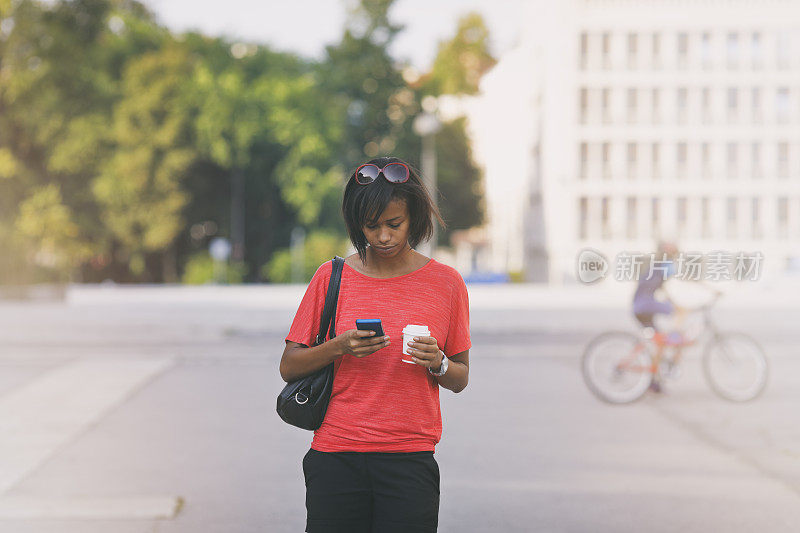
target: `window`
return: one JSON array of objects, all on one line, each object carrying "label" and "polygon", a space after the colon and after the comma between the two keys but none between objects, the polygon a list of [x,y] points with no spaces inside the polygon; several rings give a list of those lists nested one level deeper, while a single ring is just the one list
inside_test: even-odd
[{"label": "window", "polygon": [[727,145],[727,174],[728,178],[733,178],[737,177],[738,169],[738,156],[737,145],[733,142],[729,142]]},{"label": "window", "polygon": [[710,221],[710,214],[709,199],[704,196],[701,200],[701,236],[704,238],[709,238],[711,234]]},{"label": "window", "polygon": [[660,122],[660,93],[659,89],[653,88],[651,93],[652,115],[652,120],[654,124]]},{"label": "window", "polygon": [[710,144],[707,142],[703,142],[701,146],[702,174],[703,178],[707,179],[711,177]]},{"label": "window", "polygon": [[789,89],[785,87],[782,87],[778,89],[776,96],[776,120],[780,123],[786,123],[789,119],[790,104],[789,97]]},{"label": "window", "polygon": [[678,123],[685,123],[687,118],[688,98],[688,93],[686,87],[682,87],[677,89],[677,119]]},{"label": "window", "polygon": [[611,175],[610,156],[610,143],[606,142],[602,144],[602,171],[604,179],[610,179]]},{"label": "window", "polygon": [[654,33],[652,37],[652,63],[654,68],[660,68],[661,64],[661,47],[660,36],[658,33]]},{"label": "window", "polygon": [[711,100],[711,92],[709,87],[703,87],[701,94],[702,120],[706,124],[710,124],[712,115]]},{"label": "window", "polygon": [[602,238],[607,239],[611,237],[610,227],[609,204],[610,202],[608,197],[603,197],[601,201],[601,224]]},{"label": "window", "polygon": [[727,117],[729,122],[734,122],[738,117],[738,89],[734,87],[729,87],[727,90]]},{"label": "window", "polygon": [[677,176],[679,179],[683,179],[686,177],[687,165],[687,142],[678,142],[676,149],[676,166]]},{"label": "window", "polygon": [[628,52],[628,68],[632,69],[636,68],[637,56],[637,35],[634,33],[629,33],[627,38]]},{"label": "window", "polygon": [[580,112],[579,119],[581,124],[585,124],[587,120],[588,104],[588,89],[584,87],[580,89]]},{"label": "window", "polygon": [[601,46],[602,60],[603,68],[606,69],[610,68],[611,63],[610,60],[610,33],[606,32],[601,35]]},{"label": "window", "polygon": [[627,104],[626,106],[627,110],[627,121],[630,123],[635,123],[637,116],[637,92],[635,88],[628,88],[627,91],[627,99],[626,97]]},{"label": "window", "polygon": [[701,35],[701,60],[704,71],[710,69],[712,65],[711,40],[710,33],[706,32]]},{"label": "window", "polygon": [[653,143],[651,152],[652,156],[652,177],[655,179],[659,179],[661,175],[660,162],[660,152],[658,143]]},{"label": "window", "polygon": [[753,142],[751,146],[751,173],[752,177],[757,179],[762,177],[761,152],[761,145],[757,142]]},{"label": "window", "polygon": [[686,228],[687,216],[687,197],[678,197],[676,207],[677,222],[677,226],[679,234],[683,234]]},{"label": "window", "polygon": [[627,175],[629,179],[635,178],[636,173],[637,155],[636,144],[631,142],[627,144]]},{"label": "window", "polygon": [[583,240],[587,239],[588,235],[588,199],[585,197],[581,197],[579,200],[579,210],[580,214],[579,223],[579,233],[578,238]]},{"label": "window", "polygon": [[755,123],[761,123],[763,120],[763,111],[761,101],[762,101],[760,88],[754,87],[751,91],[751,99],[752,121]]},{"label": "window", "polygon": [[658,237],[659,231],[660,211],[659,213],[660,202],[659,198],[655,197],[651,199],[651,225],[653,232],[653,238]]},{"label": "window", "polygon": [[751,201],[751,225],[752,237],[756,239],[762,237],[762,232],[760,226],[760,199],[754,197]]},{"label": "window", "polygon": [[785,31],[781,31],[776,36],[776,61],[778,69],[783,69],[788,68],[790,57],[790,38],[789,33]]},{"label": "window", "polygon": [[783,141],[778,143],[777,150],[777,173],[779,178],[787,178],[789,174],[789,146],[788,142]]},{"label": "window", "polygon": [[755,69],[761,69],[763,66],[763,54],[761,34],[757,32],[753,32],[751,40],[751,51],[752,67]]},{"label": "window", "polygon": [[628,197],[626,203],[626,237],[630,239],[635,239],[637,231],[637,206],[635,197]]},{"label": "window", "polygon": [[611,119],[610,104],[610,88],[603,88],[601,94],[601,105],[602,119],[603,123],[610,123]]},{"label": "window", "polygon": [[580,164],[579,175],[580,179],[586,179],[588,172],[588,146],[586,142],[580,142]]},{"label": "window", "polygon": [[728,68],[738,68],[739,64],[739,50],[738,35],[735,33],[729,33],[727,36],[727,58]]},{"label": "window", "polygon": [[727,234],[728,238],[736,238],[737,210],[737,199],[734,197],[729,197],[727,200]]},{"label": "window", "polygon": [[587,66],[588,62],[588,47],[589,49],[588,41],[588,36],[587,32],[581,32],[580,37],[580,51],[579,64],[581,70],[585,70]]},{"label": "window", "polygon": [[784,239],[788,236],[788,197],[778,197],[777,220],[777,227],[778,237]]},{"label": "window", "polygon": [[678,63],[678,68],[683,69],[687,67],[688,61],[688,35],[684,32],[680,32],[677,37],[678,55],[677,53]]}]

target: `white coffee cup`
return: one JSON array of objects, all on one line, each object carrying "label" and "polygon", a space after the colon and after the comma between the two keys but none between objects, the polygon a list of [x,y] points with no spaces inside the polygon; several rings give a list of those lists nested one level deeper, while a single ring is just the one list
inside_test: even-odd
[{"label": "white coffee cup", "polygon": [[409,324],[402,330],[403,338],[403,354],[409,357],[408,359],[402,357],[401,361],[412,364],[417,364],[410,359],[408,342],[413,342],[413,337],[419,337],[430,336],[430,332],[426,325],[421,325]]}]

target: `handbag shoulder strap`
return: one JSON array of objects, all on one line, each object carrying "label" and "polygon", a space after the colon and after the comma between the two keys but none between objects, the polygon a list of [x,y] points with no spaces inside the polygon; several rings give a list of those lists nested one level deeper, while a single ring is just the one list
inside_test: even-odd
[{"label": "handbag shoulder strap", "polygon": [[333,338],[335,330],[335,316],[338,300],[339,291],[344,262],[343,257],[335,256],[332,260],[332,270],[326,295],[325,303],[320,324],[320,331],[316,338],[315,346],[321,344],[326,341],[326,331],[328,338]]}]

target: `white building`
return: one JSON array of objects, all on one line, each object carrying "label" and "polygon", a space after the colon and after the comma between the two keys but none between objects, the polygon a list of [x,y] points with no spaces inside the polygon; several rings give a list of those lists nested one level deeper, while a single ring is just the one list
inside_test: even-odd
[{"label": "white building", "polygon": [[652,251],[657,238],[675,239],[683,250],[707,252],[714,250],[763,252],[765,272],[783,270],[800,256],[800,0],[563,0],[535,4],[530,10],[522,42],[482,79],[481,95],[467,107],[476,155],[485,172],[491,250],[488,262],[492,271],[523,271],[526,281],[574,282],[576,256],[583,247],[593,247],[611,258],[621,251]]}]

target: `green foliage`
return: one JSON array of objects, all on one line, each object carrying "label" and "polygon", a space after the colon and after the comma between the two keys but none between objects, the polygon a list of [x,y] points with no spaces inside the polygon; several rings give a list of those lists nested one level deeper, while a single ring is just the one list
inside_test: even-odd
[{"label": "green foliage", "polygon": [[191,67],[191,62],[185,50],[177,46],[169,46],[157,52],[148,53],[130,62],[125,70],[121,86],[122,96],[115,107],[113,129],[116,150],[93,183],[92,191],[102,210],[101,219],[117,241],[128,250],[132,259],[128,266],[134,275],[144,275],[145,264],[142,258],[146,252],[162,250],[170,245],[185,225],[181,213],[188,200],[188,195],[180,185],[197,155],[190,143],[190,111],[184,103],[186,83]]},{"label": "green foliage", "polygon": [[442,215],[448,225],[441,233],[439,242],[448,243],[452,232],[480,225],[484,222],[485,207],[483,202],[482,173],[473,160],[469,142],[466,132],[466,118],[461,118],[443,125],[437,136],[437,159],[438,171],[437,176],[438,188],[441,194],[439,206]]},{"label": "green foliage", "polygon": [[75,223],[70,209],[63,204],[61,195],[57,185],[51,184],[34,191],[31,196],[21,203],[16,224],[18,235],[24,239],[35,263],[48,268],[59,269],[72,266],[75,262],[89,258],[91,248],[80,240],[79,229]]},{"label": "green foliage", "polygon": [[478,84],[482,75],[497,63],[489,51],[489,37],[488,30],[481,15],[476,13],[470,13],[459,20],[456,34],[451,40],[440,42],[438,52],[432,70],[426,78],[423,84],[425,93],[440,94],[474,94],[478,92]]},{"label": "green foliage", "polygon": [[[179,280],[209,280],[208,241],[215,236],[232,237],[232,189],[243,183],[244,237],[244,264],[236,265],[228,281],[286,281],[290,279],[289,234],[295,226],[308,228],[304,272],[307,280],[319,264],[346,250],[347,240],[340,211],[342,189],[350,172],[366,158],[395,154],[417,165],[421,144],[412,127],[422,94],[470,90],[464,83],[450,80],[474,80],[473,61],[448,74],[448,62],[474,54],[485,66],[486,35],[481,20],[464,19],[451,45],[444,46],[427,85],[409,86],[400,74],[403,68],[389,53],[389,47],[401,28],[388,17],[393,0],[354,0],[340,41],[328,49],[324,61],[310,61],[250,43],[239,43],[191,32],[177,36],[158,24],[145,6],[135,0],[0,0],[0,105],[0,245],[6,252],[0,259],[0,283],[25,283],[50,279],[97,281],[109,278],[124,282]],[[480,221],[479,174],[471,159],[463,122],[446,125],[438,137],[440,205],[453,230]]]},{"label": "green foliage", "polygon": [[[308,282],[321,264],[332,259],[335,255],[344,256],[348,247],[349,241],[334,233],[323,231],[315,231],[306,237],[303,249],[303,280]],[[289,283],[292,279],[292,265],[291,250],[287,248],[276,251],[272,258],[263,268],[262,276],[274,283]]]},{"label": "green foliage", "polygon": [[415,160],[419,149],[407,140],[413,134],[411,122],[419,107],[415,95],[407,89],[399,68],[389,54],[388,48],[401,27],[390,23],[387,15],[393,0],[364,0],[353,5],[342,40],[336,45],[327,47],[327,60],[318,67],[318,78],[332,94],[327,103],[338,113],[339,121],[345,125],[345,134],[339,153],[340,163],[345,168],[353,170],[363,159],[391,153]]},{"label": "green foliage", "polygon": [[246,267],[241,264],[229,264],[223,263],[215,267],[215,262],[208,252],[198,252],[191,257],[186,264],[182,280],[183,284],[199,285],[213,283],[234,284],[238,284],[242,282],[246,274]]},{"label": "green foliage", "polygon": [[[454,231],[468,228],[482,224],[484,220],[485,207],[483,203],[482,174],[480,168],[474,162],[466,129],[466,119],[462,118],[444,124],[436,137],[437,155],[437,182],[441,195],[439,204],[442,215],[449,226],[441,231],[440,242],[447,243]],[[434,95],[451,94],[473,94],[477,92],[480,77],[497,62],[488,50],[488,31],[480,14],[472,13],[460,18],[454,38],[441,43],[431,72],[422,78],[420,92]]]},{"label": "green foliage", "polygon": [[18,163],[12,152],[7,148],[0,148],[0,180],[4,180],[13,179],[16,175],[18,171]]}]

